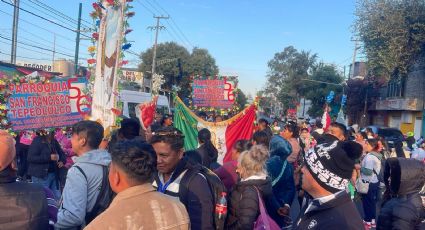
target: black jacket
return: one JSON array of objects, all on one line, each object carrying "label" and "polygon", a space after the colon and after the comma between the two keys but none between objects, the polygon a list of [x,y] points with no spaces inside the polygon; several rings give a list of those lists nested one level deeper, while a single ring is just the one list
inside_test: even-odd
[{"label": "black jacket", "polygon": [[5,230],[15,230],[19,229],[32,230],[42,230],[49,229],[48,220],[47,203],[46,194],[42,186],[35,184],[20,182],[16,182],[16,178],[13,173],[9,168],[0,172],[0,229]]},{"label": "black jacket", "polygon": [[[214,211],[213,196],[207,181],[203,175],[198,174],[192,177],[190,181],[185,178],[184,177],[190,174],[189,170],[196,169],[196,165],[192,165],[185,157],[178,164],[170,180],[171,182],[165,191],[165,194],[178,198],[185,206],[189,216],[191,225],[191,229],[195,230],[202,229],[214,229]],[[161,184],[158,173],[154,173],[154,179],[153,186],[158,189],[159,185]],[[188,192],[184,194],[182,186],[186,186]],[[182,184],[181,181],[185,181],[189,184]]]},{"label": "black jacket", "polygon": [[354,204],[351,200],[347,192],[344,191],[337,193],[335,198],[323,204],[321,204],[316,200],[311,201],[313,206],[306,208],[307,212],[302,215],[296,226],[296,229],[305,230],[303,229],[316,230],[329,230],[333,229],[352,230],[363,230],[364,226],[360,216]]},{"label": "black jacket", "polygon": [[395,158],[391,158],[386,160],[384,175],[384,180],[387,187],[382,208],[377,221],[377,229],[419,229],[420,222],[425,216],[425,212],[419,192],[424,184],[425,178],[425,165],[420,161],[413,159]]},{"label": "black jacket", "polygon": [[28,175],[33,176],[40,178],[46,177],[48,173],[49,165],[52,161],[51,160],[52,148],[59,156],[59,161],[66,163],[66,157],[60,145],[56,139],[53,139],[49,148],[49,145],[44,137],[36,136],[33,141],[29,148],[28,153],[27,159],[28,163]]},{"label": "black jacket", "polygon": [[258,196],[255,187],[257,187],[260,192],[265,205],[270,217],[274,218],[273,214],[277,215],[277,209],[279,205],[274,197],[270,180],[259,180],[251,180],[239,182],[233,187],[229,197],[228,210],[228,215],[226,225],[226,229],[236,229],[241,230],[245,229],[249,230],[253,229],[254,223],[257,219],[260,213]]}]

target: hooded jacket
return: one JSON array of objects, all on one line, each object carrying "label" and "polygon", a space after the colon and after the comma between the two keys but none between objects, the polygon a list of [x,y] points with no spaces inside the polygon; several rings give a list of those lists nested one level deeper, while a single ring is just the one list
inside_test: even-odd
[{"label": "hooded jacket", "polygon": [[386,160],[384,175],[384,179],[387,189],[385,196],[386,196],[377,223],[377,229],[419,229],[420,222],[425,216],[425,212],[419,192],[424,184],[425,178],[425,167],[424,163],[413,159],[395,158],[391,158]]},{"label": "hooded jacket", "polygon": [[[270,157],[268,161],[267,159],[266,165],[268,173],[272,182],[272,187],[273,193],[278,202],[280,207],[283,207],[285,204],[290,205],[294,199],[295,193],[295,184],[293,174],[294,172],[293,165],[287,162],[287,157],[291,154],[292,150],[291,144],[285,139],[278,135],[274,135],[270,142]],[[277,219],[273,219],[280,225],[278,226],[283,226],[283,219],[278,217]]]},{"label": "hooded jacket", "polygon": [[228,205],[229,209],[228,216],[226,224],[226,229],[249,230],[253,229],[254,223],[257,219],[260,213],[258,196],[257,191],[255,188],[256,187],[260,192],[268,213],[274,220],[273,214],[277,213],[277,203],[274,197],[271,185],[271,181],[269,179],[265,180],[259,179],[251,179],[253,180],[242,181],[237,183],[233,188],[231,192],[229,197],[230,197]]},{"label": "hooded jacket", "polygon": [[[54,227],[63,229],[80,227],[78,226],[84,225],[86,213],[91,211],[95,204],[98,195],[99,195],[102,182],[103,168],[102,166],[109,166],[111,159],[110,154],[104,150],[92,150],[77,158],[74,165],[68,171],[66,182],[62,197],[62,203],[58,213],[58,220]],[[85,172],[87,179],[84,176],[76,167],[77,165]]]}]

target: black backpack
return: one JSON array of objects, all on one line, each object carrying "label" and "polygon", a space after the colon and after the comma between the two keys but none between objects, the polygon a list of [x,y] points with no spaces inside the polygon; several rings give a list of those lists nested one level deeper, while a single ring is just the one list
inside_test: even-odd
[{"label": "black backpack", "polygon": [[[93,208],[90,212],[86,213],[85,220],[85,224],[87,225],[99,215],[107,209],[112,201],[115,194],[112,190],[110,186],[108,177],[109,169],[107,166],[102,166],[103,173],[102,176],[102,180],[100,190],[100,192],[96,200],[95,204]],[[76,168],[81,172],[86,179],[87,181],[87,177],[84,171],[78,166],[73,166]]]},{"label": "black backpack", "polygon": [[181,181],[179,191],[181,199],[182,197],[181,203],[188,204],[187,195],[190,190],[189,185],[193,177],[199,174],[203,175],[206,179],[208,183],[211,192],[213,196],[214,216],[214,221],[215,229],[219,230],[224,229],[224,226],[227,214],[223,217],[219,219],[219,215],[215,211],[215,207],[221,197],[222,193],[227,192],[226,188],[220,178],[212,171],[206,167],[200,165],[196,165],[189,168]]}]

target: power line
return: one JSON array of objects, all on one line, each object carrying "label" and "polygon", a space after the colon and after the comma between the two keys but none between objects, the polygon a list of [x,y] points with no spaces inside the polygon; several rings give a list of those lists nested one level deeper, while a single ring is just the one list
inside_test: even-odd
[{"label": "power line", "polygon": [[39,11],[44,15],[52,17],[55,21],[59,22],[71,27],[76,26],[68,21],[62,19],[64,18],[59,18],[56,16],[51,14],[51,12],[47,11],[47,12],[43,9],[44,10],[36,9],[35,5],[36,6],[39,6],[35,4],[29,4],[32,3],[31,0],[27,0],[30,2],[21,1],[22,4],[28,7]]},{"label": "power line", "polygon": [[[68,30],[73,32],[77,32],[73,29],[68,27],[51,20],[47,18],[37,14],[31,11],[24,9],[21,7],[17,7],[18,9],[34,16],[49,22],[56,25],[60,27]],[[14,7],[14,4],[7,2],[4,0],[0,0],[0,1]],[[92,38],[84,34],[80,34],[88,38]]]},{"label": "power line", "polygon": [[[38,49],[47,51],[51,52],[55,52],[55,53],[70,57],[74,57],[75,56],[71,55],[60,52],[53,51],[53,50],[38,46],[18,41],[18,43],[28,46],[35,48],[39,48]],[[2,39],[12,41],[12,39],[4,37],[0,35],[0,39],[1,37]]]},{"label": "power line", "polygon": [[[35,44],[38,45],[50,47],[53,49],[53,45],[51,44],[41,43],[27,38],[22,36],[21,36],[17,39],[21,40],[21,39]],[[67,48],[65,49],[58,49],[56,46],[60,46],[56,44],[55,43],[55,50],[57,50],[67,52],[71,50]],[[53,43],[50,41],[48,41],[44,39],[41,39],[47,41],[49,43]],[[7,35],[11,35],[11,33],[7,33]],[[33,36],[35,35],[34,33]],[[64,51],[65,50],[67,51]]]},{"label": "power line", "polygon": [[[34,26],[51,33],[56,35],[57,36],[69,41],[70,41],[74,43],[75,41],[67,37],[60,34],[58,34],[52,31],[42,27],[38,25],[28,21],[20,18],[20,21],[22,21]],[[1,10],[0,8],[0,12],[1,12],[5,14],[13,17],[13,15]]]},{"label": "power line", "polygon": [[138,3],[147,10],[151,13],[152,13],[153,16],[156,14],[150,9],[145,6],[140,0],[136,0],[137,4]]},{"label": "power line", "polygon": [[[40,60],[51,61],[51,59],[38,58],[34,58],[23,56],[17,55],[15,56],[23,59],[32,60]],[[5,53],[4,53],[0,51],[0,54],[5,55],[10,57],[12,55]]]},{"label": "power line", "polygon": [[[29,1],[44,9],[58,16],[63,18],[68,21],[76,25],[78,24],[78,20],[75,19],[61,12],[46,4],[37,0],[27,0]],[[83,26],[87,27],[89,30],[92,24],[91,22],[87,22],[87,21],[83,19],[81,20],[85,22],[89,25],[85,25]]]},{"label": "power line", "polygon": [[[183,37],[188,43],[191,47],[195,47],[194,46],[183,32],[174,20],[173,17],[170,17],[171,21],[175,26],[179,32],[180,32]],[[164,9],[156,0],[152,0],[157,6],[168,15],[170,15],[167,10]],[[167,22],[169,25],[168,21]],[[148,2],[149,4],[149,1]]]}]

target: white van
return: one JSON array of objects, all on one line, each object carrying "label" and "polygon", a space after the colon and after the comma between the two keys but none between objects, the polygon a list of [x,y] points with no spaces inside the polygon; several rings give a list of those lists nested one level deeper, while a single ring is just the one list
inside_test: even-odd
[{"label": "white van", "polygon": [[[121,90],[120,93],[120,101],[123,102],[123,115],[127,117],[133,118],[137,118],[136,115],[135,109],[138,104],[151,101],[151,95],[150,93],[134,91],[126,90]],[[157,111],[164,114],[170,114],[170,110],[169,101],[167,97],[163,95],[159,95],[157,103]]]}]

